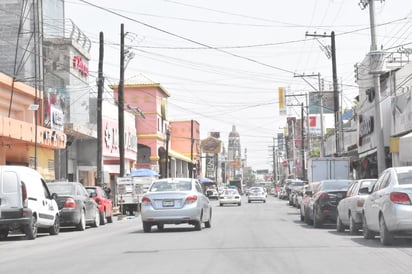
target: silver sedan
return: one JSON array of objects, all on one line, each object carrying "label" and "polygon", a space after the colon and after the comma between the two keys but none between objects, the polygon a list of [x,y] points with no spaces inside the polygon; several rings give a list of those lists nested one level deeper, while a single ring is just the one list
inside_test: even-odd
[{"label": "silver sedan", "polygon": [[393,243],[394,236],[410,236],[412,232],[412,205],[411,201],[412,195],[412,166],[405,166],[403,167],[395,167],[386,169],[378,179],[371,193],[366,199],[364,203],[363,216],[363,235],[365,239],[370,239],[375,237],[375,235],[380,234],[380,240],[383,245],[389,245]]},{"label": "silver sedan", "polygon": [[165,178],[153,182],[150,187],[147,193],[143,194],[141,208],[141,216],[144,232],[150,232],[152,226],[156,225],[159,230],[163,230],[165,224],[181,224],[185,223],[194,225],[195,230],[201,230],[203,222],[206,228],[211,228],[212,209],[208,198],[203,193],[201,186],[197,180],[188,178]]},{"label": "silver sedan", "polygon": [[355,181],[350,187],[347,192],[346,197],[340,201],[337,207],[337,222],[336,229],[338,232],[342,232],[348,227],[350,234],[356,234],[362,226],[362,215],[363,205],[365,200],[372,188],[377,179],[360,179]]}]

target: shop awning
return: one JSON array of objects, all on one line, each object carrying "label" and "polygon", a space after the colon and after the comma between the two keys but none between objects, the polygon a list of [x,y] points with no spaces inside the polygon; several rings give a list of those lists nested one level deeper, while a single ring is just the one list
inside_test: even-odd
[{"label": "shop awning", "polygon": [[400,136],[399,147],[399,160],[402,162],[412,162],[412,133],[409,133],[405,135],[401,137]]}]

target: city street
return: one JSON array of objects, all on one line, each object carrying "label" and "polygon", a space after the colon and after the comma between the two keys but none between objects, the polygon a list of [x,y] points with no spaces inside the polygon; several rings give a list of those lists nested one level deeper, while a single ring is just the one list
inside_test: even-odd
[{"label": "city street", "polygon": [[266,203],[257,202],[248,204],[245,195],[241,206],[218,206],[218,201],[212,199],[213,207],[212,228],[195,231],[189,225],[167,226],[161,233],[154,226],[151,233],[143,233],[140,217],[133,218],[115,219],[113,223],[95,228],[88,228],[83,232],[63,229],[58,236],[41,235],[35,240],[25,240],[17,236],[11,236],[5,241],[0,241],[0,273],[60,273],[195,273],[376,273],[409,273],[412,268],[412,241],[401,240],[391,247],[383,247],[377,238],[373,240],[366,240],[360,235],[352,236],[347,232],[342,234],[336,233],[334,226],[316,229],[299,221],[298,209],[288,206],[286,202],[269,195]]}]

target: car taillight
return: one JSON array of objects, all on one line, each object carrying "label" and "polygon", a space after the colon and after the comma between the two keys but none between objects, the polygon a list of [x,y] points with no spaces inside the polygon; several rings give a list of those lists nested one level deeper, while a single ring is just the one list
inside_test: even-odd
[{"label": "car taillight", "polygon": [[391,192],[390,195],[390,199],[393,203],[409,205],[411,204],[411,201],[408,194],[400,192]]},{"label": "car taillight", "polygon": [[74,199],[72,198],[67,198],[64,205],[64,208],[76,208],[76,203]]},{"label": "car taillight", "polygon": [[329,197],[328,193],[321,193],[319,196],[320,199],[327,199]]},{"label": "car taillight", "polygon": [[197,195],[191,195],[187,197],[186,198],[186,203],[192,203],[196,202],[198,198]]},{"label": "car taillight", "polygon": [[147,197],[143,197],[142,199],[142,203],[146,204],[151,203],[151,200]]},{"label": "car taillight", "polygon": [[25,184],[22,182],[21,188],[22,196],[23,207],[26,207],[24,208],[28,207],[27,189]]},{"label": "car taillight", "polygon": [[364,199],[358,199],[357,202],[357,207],[363,207],[364,203]]}]

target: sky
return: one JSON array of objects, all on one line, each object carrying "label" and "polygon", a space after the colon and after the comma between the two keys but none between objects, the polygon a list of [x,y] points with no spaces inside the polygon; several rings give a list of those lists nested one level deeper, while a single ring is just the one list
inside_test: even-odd
[{"label": "sky", "polygon": [[[318,73],[323,80],[325,90],[332,90],[332,62],[326,51],[331,42],[331,31],[335,33],[337,71],[342,109],[351,108],[358,90],[355,78],[355,64],[361,62],[370,50],[371,39],[369,7],[363,8],[358,1],[342,0],[317,0],[291,1],[269,0],[189,0],[66,0],[65,5],[66,18],[70,18],[92,41],[91,58],[89,64],[90,82],[94,83],[97,75],[99,48],[99,33],[103,32],[105,41],[103,70],[106,84],[118,84],[120,73],[120,32],[122,23],[126,32],[125,45],[135,55],[126,65],[125,80],[140,75],[160,84],[170,95],[168,102],[169,120],[195,120],[200,123],[201,139],[207,138],[210,132],[219,132],[226,148],[228,141],[228,136],[234,125],[239,134],[243,157],[253,169],[270,169],[272,165],[272,149],[277,133],[281,133],[286,123],[286,116],[279,113],[278,87],[285,87],[288,115],[300,118],[300,103],[306,104],[305,95],[318,87]],[[400,48],[412,48],[412,1],[407,0],[375,1],[376,40],[378,47],[387,52],[395,52]]]}]

